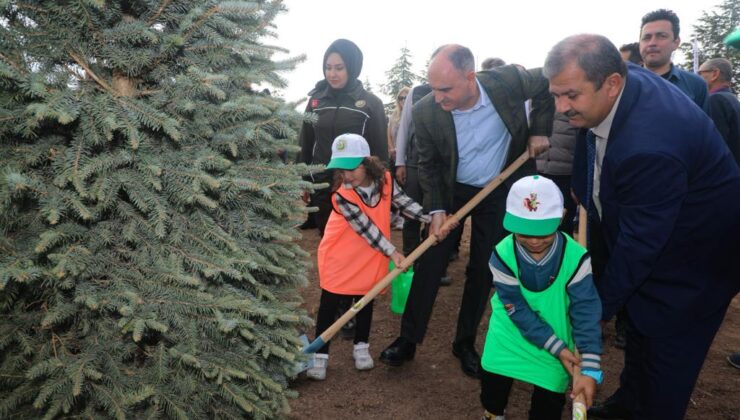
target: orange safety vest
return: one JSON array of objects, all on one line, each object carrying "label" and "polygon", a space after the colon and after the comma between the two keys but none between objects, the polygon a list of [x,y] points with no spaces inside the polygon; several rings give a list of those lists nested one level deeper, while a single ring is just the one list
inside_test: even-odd
[{"label": "orange safety vest", "polygon": [[337,193],[346,200],[358,206],[363,213],[377,226],[385,237],[390,239],[391,202],[392,198],[392,180],[388,171],[384,173],[385,182],[380,199],[375,207],[366,205],[354,188],[346,188],[342,185],[332,196],[333,210],[328,220],[318,251],[318,268],[321,288],[335,294],[350,295],[364,295],[381,279],[388,273],[389,258],[369,245],[366,240],[354,231],[339,209],[336,200]]}]

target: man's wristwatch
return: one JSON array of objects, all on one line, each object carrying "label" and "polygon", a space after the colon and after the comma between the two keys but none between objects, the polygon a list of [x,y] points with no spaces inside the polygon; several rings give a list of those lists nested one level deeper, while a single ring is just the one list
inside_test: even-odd
[{"label": "man's wristwatch", "polygon": [[581,371],[581,374],[593,378],[596,382],[597,386],[603,382],[603,371],[599,370],[597,371],[589,370],[587,371]]}]

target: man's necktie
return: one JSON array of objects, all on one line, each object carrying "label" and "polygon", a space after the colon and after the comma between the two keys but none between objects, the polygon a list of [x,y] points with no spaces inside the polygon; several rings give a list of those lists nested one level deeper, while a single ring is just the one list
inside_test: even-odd
[{"label": "man's necktie", "polygon": [[[596,216],[596,209],[593,203],[593,194],[594,168],[596,155],[595,136],[592,130],[588,130],[586,137],[586,149],[587,169],[586,192],[585,207],[587,211],[589,224],[592,228],[594,226],[593,221],[598,220]],[[587,241],[590,245],[590,229],[588,229]]]}]

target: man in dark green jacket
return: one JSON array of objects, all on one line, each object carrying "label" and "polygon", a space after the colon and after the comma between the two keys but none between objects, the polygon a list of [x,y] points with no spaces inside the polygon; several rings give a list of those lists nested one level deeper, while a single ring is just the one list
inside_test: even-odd
[{"label": "man in dark green jacket", "polygon": [[[473,56],[469,49],[458,45],[446,45],[436,51],[429,66],[428,79],[433,91],[413,107],[413,116],[419,154],[419,178],[424,197],[424,209],[432,214],[432,223],[428,229],[442,241],[418,260],[401,327],[401,336],[381,353],[381,361],[396,367],[413,358],[417,344],[423,340],[439,285],[439,279],[454,244],[441,228],[449,214],[454,213],[528,148],[532,157],[549,147],[547,138],[551,133],[554,108],[547,81],[538,69],[529,71],[516,66],[505,66],[476,74]],[[492,277],[487,265],[493,246],[504,237],[502,223],[509,186],[522,176],[535,173],[534,161],[529,161],[503,185],[493,192],[471,212],[472,220],[470,259],[466,272],[466,280],[452,352],[460,359],[463,372],[477,378],[480,373],[480,358],[474,347],[476,332],[490,293]],[[525,101],[532,99],[529,125],[525,113]]]}]

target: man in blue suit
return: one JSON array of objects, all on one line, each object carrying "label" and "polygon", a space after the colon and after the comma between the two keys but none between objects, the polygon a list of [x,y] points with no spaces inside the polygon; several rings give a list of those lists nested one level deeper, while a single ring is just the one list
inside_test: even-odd
[{"label": "man in blue suit", "polygon": [[732,298],[740,288],[740,281],[735,266],[740,234],[740,172],[722,138],[707,115],[677,88],[649,71],[630,65],[628,70],[615,46],[605,37],[597,35],[576,35],[559,42],[548,54],[544,70],[556,103],[556,110],[567,115],[571,124],[590,129],[585,139],[581,139],[574,164],[574,190],[598,222],[591,227],[601,229],[610,255],[603,277],[598,286],[603,307],[603,321],[607,321],[625,305],[628,319],[625,365],[620,377],[620,388],[600,407],[594,407],[590,415],[599,418],[680,419],[684,416],[691,393],[704,359]]}]

